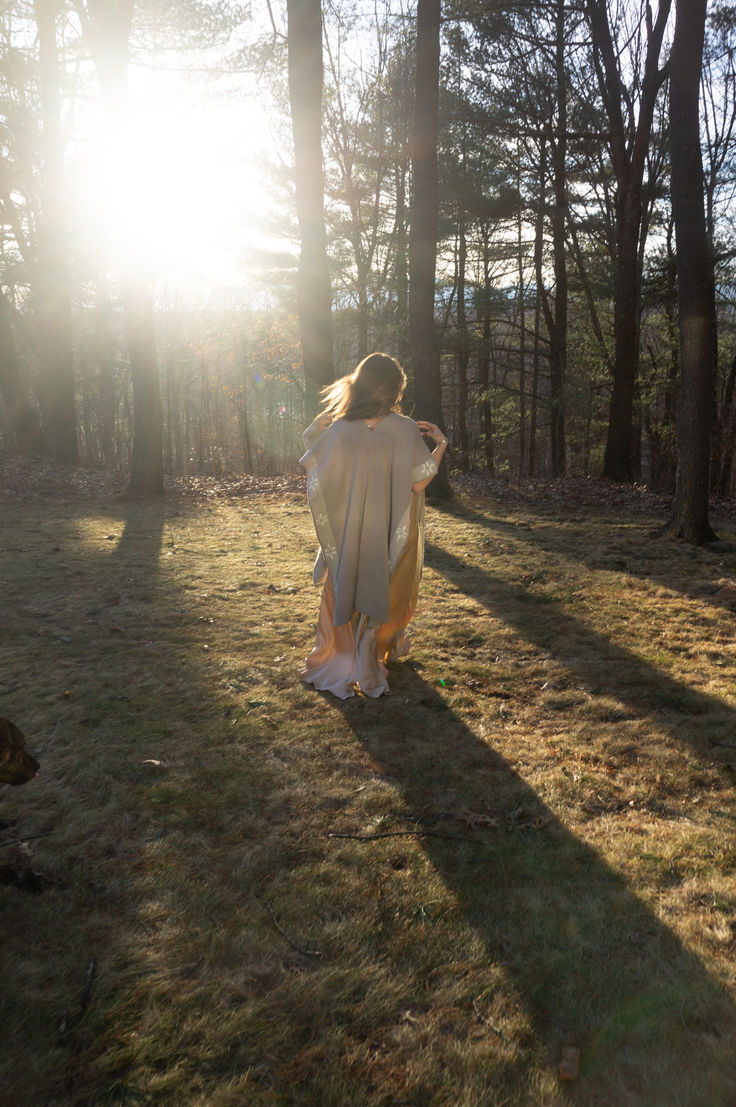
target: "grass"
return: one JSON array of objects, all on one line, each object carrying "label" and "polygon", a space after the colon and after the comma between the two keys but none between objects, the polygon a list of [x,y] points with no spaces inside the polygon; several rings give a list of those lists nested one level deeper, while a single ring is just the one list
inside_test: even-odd
[{"label": "grass", "polygon": [[[23,788],[0,790],[0,856],[45,880],[40,893],[2,885],[0,1104],[7,1105],[361,1105],[723,1107],[735,1103],[736,941],[736,643],[734,639],[736,536],[729,518],[717,522],[721,542],[701,551],[653,536],[657,519],[646,507],[534,500],[509,494],[469,495],[448,511],[429,508],[426,567],[411,659],[394,669],[390,698],[340,702],[302,686],[295,673],[311,644],[319,596],[309,581],[314,540],[301,491],[214,496],[205,489],[136,504],[97,487],[89,494],[1,493],[0,596],[3,618],[0,712],[20,725],[42,770]],[[557,1069],[566,1046],[580,1050],[580,1074],[562,1082]]]}]

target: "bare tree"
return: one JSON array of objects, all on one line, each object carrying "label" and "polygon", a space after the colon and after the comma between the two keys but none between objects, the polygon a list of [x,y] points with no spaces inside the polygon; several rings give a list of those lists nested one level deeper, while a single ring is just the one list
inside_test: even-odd
[{"label": "bare tree", "polygon": [[[417,20],[415,101],[412,155],[412,177],[413,185],[409,250],[409,319],[411,362],[414,380],[415,411],[418,418],[431,421],[443,428],[440,358],[435,325],[435,284],[439,207],[437,153],[441,0],[418,0]],[[444,499],[451,495],[445,462],[430,486],[431,493]]]},{"label": "bare tree", "polygon": [[297,279],[297,303],[308,407],[316,410],[318,390],[334,378],[331,312],[331,293],[325,241],[323,162],[322,155],[322,92],[323,88],[322,21],[320,0],[287,0],[289,93],[294,142],[294,173],[296,205],[301,243]]},{"label": "bare tree", "polygon": [[[125,263],[121,278],[121,293],[126,337],[133,389],[133,442],[129,490],[138,495],[163,493],[163,420],[152,295],[133,263]],[[130,38],[135,0],[76,0],[76,7],[97,72],[107,122],[112,142],[118,147],[118,156],[126,157],[122,136],[128,104],[128,63]]]},{"label": "bare tree", "polygon": [[49,450],[58,461],[76,463],[78,458],[72,337],[71,274],[64,166],[64,149],[61,118],[61,98],[56,24],[59,7],[57,0],[34,0],[38,37],[40,91],[42,118],[43,166],[42,205],[35,273],[35,297],[41,370],[44,420]]},{"label": "bare tree", "polygon": [[700,139],[699,96],[707,0],[677,0],[675,33],[671,57],[670,99],[671,125],[671,181],[677,252],[681,382],[676,493],[667,533],[695,544],[707,543],[715,537],[708,520],[710,440],[715,374],[714,352],[715,306],[712,253],[709,247],[704,204],[704,182]]},{"label": "bare tree", "polygon": [[[621,0],[587,0],[586,8],[591,26],[596,72],[610,131],[609,146],[612,165],[616,180],[614,261],[614,374],[603,475],[613,480],[633,480],[632,451],[633,410],[638,371],[641,273],[642,189],[653,119],[658,93],[666,77],[666,68],[660,68],[660,56],[672,0],[660,0],[655,19],[648,1],[639,16]],[[621,44],[628,35],[628,50]]]}]

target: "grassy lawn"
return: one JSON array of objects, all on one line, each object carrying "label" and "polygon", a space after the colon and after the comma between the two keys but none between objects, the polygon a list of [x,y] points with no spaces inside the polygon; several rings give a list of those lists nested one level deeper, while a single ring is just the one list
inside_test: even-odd
[{"label": "grassy lawn", "polygon": [[660,522],[644,499],[608,509],[593,498],[468,493],[450,510],[428,509],[427,560],[411,658],[393,670],[391,697],[341,702],[302,686],[295,672],[311,646],[319,595],[310,581],[315,542],[302,490],[291,482],[223,495],[204,485],[177,489],[163,501],[130,502],[105,488],[0,490],[0,713],[19,725],[42,768],[24,787],[0,789],[2,887],[0,1103],[5,1107],[87,1104],[553,1107],[558,1104],[711,1107],[736,1104],[736,636],[736,526],[728,517],[715,519],[721,542],[703,551],[655,537]]}]

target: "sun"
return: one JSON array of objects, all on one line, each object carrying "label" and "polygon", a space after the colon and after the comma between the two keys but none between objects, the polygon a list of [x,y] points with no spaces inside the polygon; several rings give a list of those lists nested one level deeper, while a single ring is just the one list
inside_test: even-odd
[{"label": "sun", "polygon": [[124,128],[114,131],[103,128],[100,137],[79,161],[72,191],[72,205],[85,232],[90,263],[103,268],[137,268],[149,278],[185,277],[218,283],[236,282],[251,253],[264,243],[264,219],[272,203],[261,166],[271,138],[262,110],[246,100],[218,105],[205,98],[201,103],[177,102],[168,94],[134,103]]}]

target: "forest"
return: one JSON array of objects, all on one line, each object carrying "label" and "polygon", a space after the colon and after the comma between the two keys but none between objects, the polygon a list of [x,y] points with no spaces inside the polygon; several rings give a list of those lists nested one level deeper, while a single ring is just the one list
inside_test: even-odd
[{"label": "forest", "polygon": [[[412,383],[407,411],[427,400],[451,437],[451,468],[513,478],[601,477],[673,491],[680,439],[698,422],[683,408],[679,284],[698,269],[678,263],[676,224],[678,181],[692,190],[682,209],[704,221],[705,276],[695,277],[711,319],[694,390],[708,412],[698,432],[712,494],[733,495],[736,439],[735,218],[736,28],[731,5],[682,4],[685,66],[677,62],[674,7],[627,0],[554,0],[497,7],[467,3],[334,2],[323,6],[303,0],[252,11],[233,3],[34,0],[1,5],[2,188],[0,194],[0,448],[93,467],[122,468],[140,490],[160,487],[163,474],[289,471],[299,457],[301,432],[318,387],[374,349],[386,349],[405,363]],[[699,151],[694,149],[681,104],[688,63],[697,70]],[[300,255],[314,296],[299,294]],[[312,341],[304,332],[304,314],[318,314]]]},{"label": "forest", "polygon": [[[732,1107],[736,1102],[736,639],[736,5],[696,0],[260,0],[0,0],[0,975],[0,1107],[613,1107]],[[298,458],[322,388],[376,349],[399,358],[408,374],[403,410],[429,426],[443,462],[429,487],[411,653],[390,667],[390,694],[335,696],[302,683],[321,605],[311,569],[317,541]]]}]

